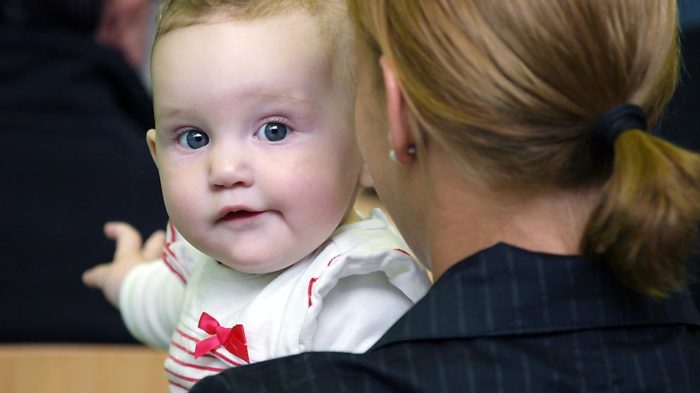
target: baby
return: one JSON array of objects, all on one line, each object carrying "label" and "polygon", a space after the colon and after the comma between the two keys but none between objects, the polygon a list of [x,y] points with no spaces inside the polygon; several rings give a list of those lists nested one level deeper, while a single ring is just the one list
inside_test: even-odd
[{"label": "baby", "polygon": [[[172,392],[186,390],[203,377],[231,367],[306,351],[324,350],[362,352],[368,349],[398,318],[426,293],[430,283],[423,269],[404,251],[405,245],[378,209],[369,217],[359,217],[351,207],[361,187],[372,185],[354,140],[352,69],[349,64],[350,30],[342,1],[262,0],[238,1],[172,0],[162,5],[152,57],[152,78],[156,129],[147,131],[147,142],[159,171],[164,199],[171,219],[162,260],[132,267],[125,278],[116,262],[86,273],[85,283],[102,288],[119,307],[132,334],[152,346],[170,346],[165,368]],[[116,290],[110,292],[107,281],[117,281]]]}]

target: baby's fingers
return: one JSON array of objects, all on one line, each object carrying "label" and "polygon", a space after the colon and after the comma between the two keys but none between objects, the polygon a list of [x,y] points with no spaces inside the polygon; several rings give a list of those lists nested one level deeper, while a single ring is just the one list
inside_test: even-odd
[{"label": "baby's fingers", "polygon": [[114,261],[126,260],[135,261],[140,260],[141,258],[140,254],[142,242],[141,236],[137,230],[132,226],[126,223],[120,222],[110,222],[105,224],[104,230],[107,237],[116,241],[116,247],[114,255]]},{"label": "baby's fingers", "polygon": [[82,274],[82,280],[85,285],[89,287],[96,288],[104,288],[105,283],[108,273],[109,264],[101,264],[89,269]]},{"label": "baby's fingers", "polygon": [[151,260],[159,258],[162,254],[165,241],[165,235],[164,231],[160,230],[153,233],[146,241],[143,248],[143,257],[147,260]]}]

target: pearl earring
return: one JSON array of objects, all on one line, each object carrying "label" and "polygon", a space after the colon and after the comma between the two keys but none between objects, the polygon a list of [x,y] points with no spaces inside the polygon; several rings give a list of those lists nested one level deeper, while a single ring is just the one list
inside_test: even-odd
[{"label": "pearl earring", "polygon": [[[389,157],[391,161],[396,162],[398,162],[395,151],[392,149],[390,149],[389,153]],[[407,154],[411,156],[415,156],[417,152],[416,147],[414,146],[412,146],[407,149]]]}]

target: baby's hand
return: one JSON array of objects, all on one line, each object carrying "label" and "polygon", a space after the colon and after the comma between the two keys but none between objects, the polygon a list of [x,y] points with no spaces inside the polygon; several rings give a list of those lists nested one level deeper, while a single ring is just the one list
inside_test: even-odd
[{"label": "baby's hand", "polygon": [[117,307],[119,302],[119,292],[123,281],[128,272],[139,263],[156,259],[161,255],[163,249],[165,236],[163,231],[155,231],[142,246],[142,239],[140,233],[131,225],[121,222],[107,222],[104,227],[104,232],[107,237],[116,241],[116,247],[114,255],[114,260],[108,263],[95,266],[83,273],[82,280],[87,287],[100,288],[108,300]]}]

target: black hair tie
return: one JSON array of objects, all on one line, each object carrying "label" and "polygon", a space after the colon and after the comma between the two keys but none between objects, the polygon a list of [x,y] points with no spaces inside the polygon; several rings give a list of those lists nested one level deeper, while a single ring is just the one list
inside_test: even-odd
[{"label": "black hair tie", "polygon": [[593,133],[600,138],[607,144],[613,146],[619,135],[626,131],[635,129],[640,130],[646,130],[647,126],[647,122],[646,113],[643,109],[636,105],[627,103],[623,103],[614,107],[601,116],[599,120],[593,129]]}]

